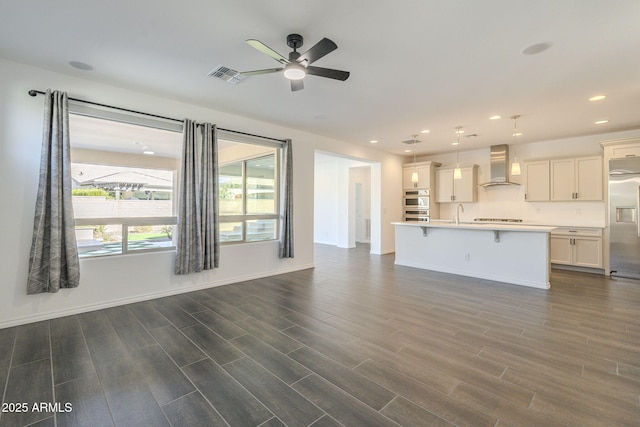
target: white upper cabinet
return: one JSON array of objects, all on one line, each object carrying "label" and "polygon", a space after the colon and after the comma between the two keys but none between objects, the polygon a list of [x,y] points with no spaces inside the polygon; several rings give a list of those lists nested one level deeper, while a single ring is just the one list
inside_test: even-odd
[{"label": "white upper cabinet", "polygon": [[438,169],[436,178],[437,184],[437,196],[436,201],[439,203],[446,203],[453,202],[454,186],[453,169]]},{"label": "white upper cabinet", "polygon": [[574,159],[562,159],[558,160],[550,160],[551,188],[550,199],[556,201],[567,201],[574,200],[575,190],[575,163]]},{"label": "white upper cabinet", "polygon": [[603,178],[602,157],[597,156],[579,158],[550,160],[550,171],[551,185],[550,200],[555,201],[598,201],[603,199]]},{"label": "white upper cabinet", "polygon": [[598,201],[603,200],[603,161],[601,156],[594,156],[593,157],[577,158],[575,165],[575,191],[577,200],[589,200]]},{"label": "white upper cabinet", "polygon": [[[403,165],[403,189],[413,189],[411,188],[429,189],[435,186],[434,179],[435,181],[435,170],[441,163],[430,162],[422,162],[407,164]],[[412,182],[412,175],[415,171],[418,175],[418,182],[416,183]]]},{"label": "white upper cabinet", "polygon": [[543,160],[541,161],[529,162],[525,164],[525,186],[526,184],[525,197],[526,201],[550,201],[550,179],[549,160]]},{"label": "white upper cabinet", "polygon": [[473,166],[461,167],[461,179],[457,180],[453,176],[454,169],[439,169],[437,173],[437,202],[442,203],[450,203],[477,202],[477,165],[471,165]]},{"label": "white upper cabinet", "polygon": [[621,159],[625,157],[633,157],[640,156],[640,141],[628,144],[621,144],[618,146],[612,146],[610,150],[611,150],[611,159]]}]

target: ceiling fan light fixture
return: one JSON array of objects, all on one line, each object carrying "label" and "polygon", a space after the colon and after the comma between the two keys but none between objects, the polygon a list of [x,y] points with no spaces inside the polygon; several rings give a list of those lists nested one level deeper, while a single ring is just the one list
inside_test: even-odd
[{"label": "ceiling fan light fixture", "polygon": [[296,64],[291,63],[286,66],[284,71],[284,75],[287,79],[292,80],[300,80],[302,79],[307,75],[303,67]]}]

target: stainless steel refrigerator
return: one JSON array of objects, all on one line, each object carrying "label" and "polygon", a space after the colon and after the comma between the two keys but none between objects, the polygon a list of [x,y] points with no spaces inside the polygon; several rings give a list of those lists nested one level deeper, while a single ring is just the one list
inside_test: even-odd
[{"label": "stainless steel refrigerator", "polygon": [[620,159],[611,159],[609,163],[609,210],[610,244],[610,271],[612,275],[640,279],[640,223],[639,218],[640,212],[639,208],[640,194],[640,157],[629,157]]}]

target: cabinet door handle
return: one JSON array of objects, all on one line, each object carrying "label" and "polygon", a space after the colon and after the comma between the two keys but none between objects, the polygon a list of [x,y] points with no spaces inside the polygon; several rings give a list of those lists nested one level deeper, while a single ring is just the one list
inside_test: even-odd
[{"label": "cabinet door handle", "polygon": [[527,197],[527,193],[524,194],[524,198],[526,201]]}]

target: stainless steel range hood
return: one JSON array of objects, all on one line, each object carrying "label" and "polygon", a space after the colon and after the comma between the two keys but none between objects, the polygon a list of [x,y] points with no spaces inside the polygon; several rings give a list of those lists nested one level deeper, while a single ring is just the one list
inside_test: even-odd
[{"label": "stainless steel range hood", "polygon": [[511,182],[509,180],[509,146],[505,143],[500,145],[495,145],[490,147],[490,163],[491,179],[489,182],[478,184],[483,187],[487,187],[499,185],[520,185],[519,183]]}]

